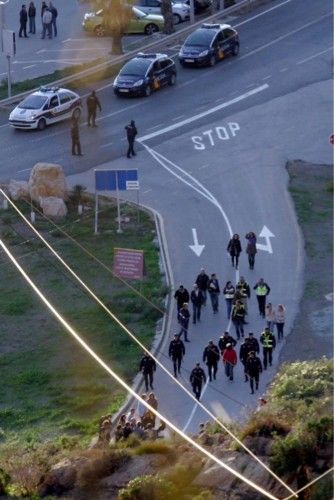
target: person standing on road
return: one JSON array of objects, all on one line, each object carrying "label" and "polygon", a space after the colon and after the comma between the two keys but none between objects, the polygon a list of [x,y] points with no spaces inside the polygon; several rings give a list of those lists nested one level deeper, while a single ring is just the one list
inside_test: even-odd
[{"label": "person standing on road", "polygon": [[[88,96],[86,101],[88,114],[88,118],[87,123],[88,127],[93,126],[91,127],[97,127],[96,122],[95,124],[96,116],[97,109],[98,107],[101,113],[102,109],[99,99],[96,95],[96,92],[93,90],[89,96]],[[91,124],[92,121],[92,125]]]},{"label": "person standing on road", "polygon": [[207,364],[208,370],[209,380],[211,383],[212,379],[212,375],[214,379],[215,381],[218,367],[218,362],[220,358],[220,354],[219,351],[218,346],[215,345],[212,340],[210,340],[205,348],[203,352],[203,362]]},{"label": "person standing on road", "polygon": [[204,268],[202,268],[195,281],[199,289],[202,292],[204,300],[203,302],[203,306],[206,306],[207,297],[207,293],[209,281],[209,277],[206,273]]},{"label": "person standing on road", "polygon": [[248,284],[243,276],[241,276],[239,281],[236,286],[238,288],[239,288],[243,296],[241,299],[242,302],[245,308],[246,314],[248,313],[248,308],[247,299],[250,299],[251,295],[251,292],[250,285]]},{"label": "person standing on road", "polygon": [[256,236],[254,232],[250,232],[246,234],[245,238],[247,239],[248,243],[247,242],[246,252],[248,255],[249,268],[252,270],[254,269],[255,260],[255,256],[257,252],[256,244],[257,240]]},{"label": "person standing on road", "polygon": [[45,1],[42,1],[41,10],[41,20],[43,17],[43,15],[45,11],[48,7]]},{"label": "person standing on road", "polygon": [[197,400],[200,400],[201,392],[203,382],[205,385],[206,381],[206,376],[204,370],[200,367],[200,363],[198,362],[197,362],[190,375],[190,382],[192,386],[193,390],[194,393]]},{"label": "person standing on road", "polygon": [[259,377],[261,372],[262,374],[262,365],[260,360],[258,356],[257,357],[254,351],[250,351],[246,362],[245,369],[246,376],[249,377],[250,382],[251,394],[254,394],[254,380],[255,382],[255,389],[258,390],[259,384]]},{"label": "person standing on road", "polygon": [[176,299],[177,308],[178,322],[179,320],[179,312],[184,303],[188,303],[190,298],[188,290],[182,285],[180,285],[178,289],[176,291],[174,295],[175,300]]},{"label": "person standing on road", "polygon": [[258,340],[254,337],[253,332],[249,332],[247,337],[249,341],[251,348],[251,350],[255,352],[257,354],[259,354],[260,350],[260,345]]},{"label": "person standing on road", "polygon": [[36,15],[36,8],[34,4],[34,2],[30,2],[28,10],[29,26],[29,33],[34,34],[36,33],[36,25],[35,21]]},{"label": "person standing on road", "polygon": [[233,268],[235,264],[235,268],[238,269],[239,258],[240,254],[242,251],[240,239],[239,234],[234,234],[232,238],[229,241],[227,248],[228,253],[230,254]]},{"label": "person standing on road", "polygon": [[193,309],[193,324],[196,324],[196,321],[200,322],[201,312],[201,308],[203,304],[204,300],[203,294],[202,293],[199,289],[196,283],[195,283],[192,290],[190,295],[190,299],[192,303]]},{"label": "person standing on road", "polygon": [[245,382],[248,382],[248,378],[246,370],[246,364],[248,357],[249,353],[252,351],[252,346],[249,337],[246,337],[240,347],[239,354],[239,358],[243,365],[244,366]]},{"label": "person standing on road", "polygon": [[180,374],[180,372],[182,360],[185,354],[185,348],[184,344],[178,335],[174,334],[174,339],[170,342],[169,349],[169,357],[172,359],[173,363],[174,373],[174,377],[177,378],[177,374]]},{"label": "person standing on road", "polygon": [[260,340],[263,346],[263,365],[266,371],[267,367],[269,361],[269,366],[272,366],[272,353],[276,346],[276,342],[274,334],[270,331],[268,327],[266,327],[264,331],[261,333]]},{"label": "person standing on road", "polygon": [[146,352],[141,360],[139,368],[139,371],[142,372],[144,378],[146,389],[147,392],[149,388],[150,387],[153,391],[153,374],[156,370],[156,363],[154,359],[147,353]]},{"label": "person standing on road", "polygon": [[258,303],[259,313],[263,318],[265,318],[265,314],[266,298],[269,294],[271,289],[270,288],[267,283],[264,282],[263,278],[261,278],[256,284],[253,288],[255,290]]},{"label": "person standing on road", "polygon": [[239,301],[241,300],[237,301],[235,305],[233,306],[231,315],[233,323],[235,327],[237,338],[239,341],[240,337],[240,336],[244,337],[244,325],[245,317],[246,311],[245,313],[245,308],[241,301]]},{"label": "person standing on road", "polygon": [[227,281],[225,286],[223,290],[223,292],[226,304],[227,312],[227,319],[229,320],[231,316],[232,306],[234,296],[235,292],[235,287],[233,286],[231,281]]},{"label": "person standing on road", "polygon": [[26,38],[28,38],[26,29],[27,27],[28,15],[25,4],[23,4],[19,14],[20,27],[19,32],[19,37],[22,37],[22,32],[24,36]]},{"label": "person standing on road", "polygon": [[266,325],[272,333],[273,331],[274,333],[275,314],[275,311],[271,303],[269,302],[265,307],[265,315]]},{"label": "person standing on road", "polygon": [[228,343],[229,343],[234,347],[236,346],[237,342],[229,333],[228,331],[225,331],[223,335],[223,336],[220,337],[218,342],[218,346],[221,354],[223,354],[223,352],[226,348]]},{"label": "person standing on road", "polygon": [[130,124],[126,125],[125,128],[127,136],[128,143],[127,158],[129,158],[132,156],[130,155],[135,156],[136,154],[134,150],[134,146],[135,138],[138,132],[134,120],[131,120]]},{"label": "person standing on road", "polygon": [[71,122],[71,130],[72,150],[72,155],[75,155],[82,156],[81,149],[80,137],[79,132],[79,119],[73,116]]},{"label": "person standing on road", "polygon": [[276,307],[275,314],[275,321],[277,330],[278,340],[279,343],[282,339],[283,341],[284,333],[285,315],[286,313],[284,305],[280,304]]},{"label": "person standing on road", "polygon": [[51,39],[52,39],[52,14],[48,8],[47,6],[44,10],[44,11],[42,19],[43,25],[43,29],[41,38],[44,39],[45,39],[46,33],[48,33],[48,38]]},{"label": "person standing on road", "polygon": [[179,312],[179,320],[181,327],[179,334],[180,338],[181,337],[183,333],[184,335],[185,342],[189,342],[188,337],[188,329],[190,317],[189,306],[188,308],[188,303],[184,303],[182,307]]},{"label": "person standing on road", "polygon": [[51,30],[53,26],[53,32],[55,38],[57,35],[57,25],[56,21],[58,16],[58,12],[56,8],[52,3],[51,0],[49,4],[49,9],[52,15],[51,26]]},{"label": "person standing on road", "polygon": [[231,343],[228,343],[225,350],[224,350],[222,355],[222,359],[225,369],[225,373],[227,377],[231,381],[233,381],[233,370],[237,363],[237,356],[236,352]]},{"label": "person standing on road", "polygon": [[218,313],[219,303],[219,297],[220,291],[219,282],[217,278],[215,273],[212,273],[208,283],[208,291],[210,296],[213,312],[214,314]]}]

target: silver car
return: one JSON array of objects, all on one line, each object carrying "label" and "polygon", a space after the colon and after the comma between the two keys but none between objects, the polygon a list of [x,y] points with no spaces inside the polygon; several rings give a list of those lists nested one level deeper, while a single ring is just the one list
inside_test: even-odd
[{"label": "silver car", "polygon": [[[186,4],[181,1],[177,1],[174,3],[172,3],[172,8],[174,23],[175,24],[188,20],[190,17],[190,7]],[[137,0],[136,4],[139,9],[147,14],[161,14],[161,0]]]}]

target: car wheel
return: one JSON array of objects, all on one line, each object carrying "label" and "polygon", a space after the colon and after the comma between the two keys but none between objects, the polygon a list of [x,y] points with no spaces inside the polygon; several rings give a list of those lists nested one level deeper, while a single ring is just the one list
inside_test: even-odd
[{"label": "car wheel", "polygon": [[42,118],[38,121],[37,128],[40,132],[41,131],[45,129],[46,127],[46,120],[43,118]]},{"label": "car wheel", "polygon": [[210,57],[209,62],[209,66],[212,67],[215,65],[216,61],[215,55],[212,54]]},{"label": "car wheel", "polygon": [[173,13],[173,23],[176,24],[180,24],[182,21],[181,16],[179,14],[175,13]]},{"label": "car wheel", "polygon": [[150,85],[146,85],[146,86],[144,90],[144,96],[149,97],[151,94],[151,89]]},{"label": "car wheel", "polygon": [[144,29],[146,35],[151,35],[159,31],[159,27],[157,25],[150,23],[145,27],[145,31]]},{"label": "car wheel", "polygon": [[97,37],[104,37],[105,35],[105,31],[104,27],[103,27],[100,25],[95,27],[94,32]]},{"label": "car wheel", "polygon": [[235,56],[237,56],[239,53],[239,43],[235,43],[237,44],[234,44],[232,51],[232,55]]},{"label": "car wheel", "polygon": [[176,75],[174,72],[170,77],[168,84],[171,86],[175,85],[176,81]]},{"label": "car wheel", "polygon": [[72,118],[77,119],[79,119],[81,115],[81,110],[80,108],[76,108],[73,112],[72,114]]}]

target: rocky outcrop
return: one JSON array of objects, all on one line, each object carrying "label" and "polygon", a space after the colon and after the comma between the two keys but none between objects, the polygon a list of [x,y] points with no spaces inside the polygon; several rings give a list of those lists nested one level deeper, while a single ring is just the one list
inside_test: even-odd
[{"label": "rocky outcrop", "polygon": [[42,209],[44,215],[52,217],[63,217],[67,215],[67,208],[65,203],[62,198],[52,197],[40,197],[39,202]]},{"label": "rocky outcrop", "polygon": [[48,163],[37,163],[32,169],[29,180],[29,190],[31,198],[34,201],[39,202],[40,198],[51,197],[61,198],[63,200],[67,199],[67,188],[66,181],[63,169],[60,165]]},{"label": "rocky outcrop", "polygon": [[18,181],[11,179],[8,187],[9,195],[11,199],[16,201],[20,199],[30,199],[29,187],[28,182],[24,181]]},{"label": "rocky outcrop", "polygon": [[78,467],[82,466],[87,459],[83,458],[72,460],[66,458],[52,467],[52,469],[42,478],[41,483],[38,489],[38,494],[42,497],[50,495],[59,495],[74,488],[78,471]]}]

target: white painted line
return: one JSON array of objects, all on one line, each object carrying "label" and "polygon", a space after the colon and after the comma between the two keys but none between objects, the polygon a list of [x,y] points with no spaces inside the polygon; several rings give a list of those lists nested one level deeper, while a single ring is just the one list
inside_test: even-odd
[{"label": "white painted line", "polygon": [[143,190],[142,194],[145,194],[152,191],[152,189],[148,189],[144,191]]},{"label": "white painted line", "polygon": [[17,171],[19,173],[29,171],[31,171],[31,168],[26,168],[28,169],[25,169]]},{"label": "white painted line", "polygon": [[209,165],[210,164],[206,164],[201,166],[200,165],[199,169],[204,169],[208,167]]},{"label": "white painted line", "polygon": [[34,64],[33,65],[29,65],[22,68],[24,69],[28,69],[37,66]]},{"label": "white painted line", "polygon": [[254,16],[238,24],[233,25],[236,27],[246,24],[251,21],[260,17],[270,12],[287,4],[291,2],[293,0],[287,0],[283,2],[282,3],[275,6],[266,10],[261,13]]},{"label": "white painted line", "polygon": [[329,48],[321,52],[315,54],[305,59],[301,60],[296,63],[297,64],[299,65],[309,61],[310,60],[319,56],[327,52],[332,50],[334,48],[332,47]]},{"label": "white painted line", "polygon": [[2,72],[4,73],[0,73],[0,76],[7,75],[7,72]]},{"label": "white painted line", "polygon": [[68,38],[68,39],[62,41],[61,43],[66,43],[72,40],[70,39],[72,38]]},{"label": "white painted line", "polygon": [[113,143],[114,142],[110,142],[102,145],[100,145],[100,148],[104,148],[112,145]]},{"label": "white painted line", "polygon": [[[67,52],[86,51],[84,52],[93,51],[106,51],[109,49],[102,47],[88,47],[84,48],[69,48],[63,49],[65,48],[53,49],[44,49],[43,52]],[[40,52],[39,50],[38,54]]]},{"label": "white painted line", "polygon": [[[197,403],[194,403],[194,405],[189,417],[185,425],[182,430],[185,433],[191,422],[193,418],[198,405]],[[208,386],[208,378],[201,394],[201,400]]]},{"label": "white painted line", "polygon": [[190,117],[186,119],[164,128],[141,137],[137,140],[140,142],[143,142],[150,139],[155,137],[166,133],[189,124],[218,111],[241,101],[259,93],[269,88],[269,84],[264,84],[239,96],[231,100],[216,106],[196,115]]},{"label": "white painted line", "polygon": [[159,123],[161,124],[158,124],[147,129],[148,130],[153,130],[162,126],[163,124],[164,123]]},{"label": "white painted line", "polygon": [[285,72],[289,69],[287,68],[283,68],[278,71],[280,72]]},{"label": "white painted line", "polygon": [[186,86],[191,84],[193,80],[188,80],[190,81],[187,81],[183,83],[178,85],[178,88],[182,88]]},{"label": "white painted line", "polygon": [[179,119],[184,117],[186,115],[183,114],[181,115],[179,115],[171,120],[171,121],[175,121]]},{"label": "white painted line", "polygon": [[46,51],[46,49],[41,49],[37,51],[36,50],[36,54],[40,54]]},{"label": "white painted line", "polygon": [[272,78],[272,75],[269,75],[265,77],[262,79],[265,80]]}]

